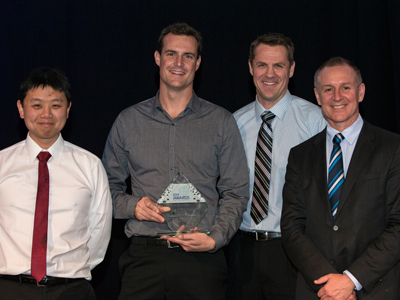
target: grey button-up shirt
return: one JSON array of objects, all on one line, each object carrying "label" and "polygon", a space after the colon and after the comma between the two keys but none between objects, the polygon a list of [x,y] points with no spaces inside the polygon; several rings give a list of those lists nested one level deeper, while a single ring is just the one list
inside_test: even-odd
[{"label": "grey button-up shirt", "polygon": [[[138,201],[145,196],[156,202],[180,170],[207,200],[208,211],[198,226],[200,230],[210,230],[210,235],[216,242],[216,250],[227,244],[239,226],[249,198],[249,183],[247,162],[241,137],[233,116],[226,110],[203,99],[199,98],[194,94],[183,112],[173,120],[161,106],[158,95],[126,109],[118,116],[108,136],[102,160],[108,175],[113,200],[114,218],[129,219],[125,227],[126,236],[156,236],[158,232],[169,231],[166,224],[146,221],[140,222],[134,217],[134,210]],[[126,193],[126,180],[130,175],[132,195]]]}]

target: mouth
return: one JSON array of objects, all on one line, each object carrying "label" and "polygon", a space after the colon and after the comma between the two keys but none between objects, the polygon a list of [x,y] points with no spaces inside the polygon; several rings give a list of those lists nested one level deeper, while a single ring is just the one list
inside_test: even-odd
[{"label": "mouth", "polygon": [[340,109],[345,107],[347,105],[345,104],[343,105],[335,105],[331,107],[335,109]]},{"label": "mouth", "polygon": [[45,127],[49,127],[53,125],[53,123],[40,123],[38,124]]},{"label": "mouth", "polygon": [[271,86],[276,84],[276,82],[263,82],[264,85]]},{"label": "mouth", "polygon": [[169,71],[173,74],[178,75],[184,75],[185,73],[181,71],[171,71],[173,70]]}]

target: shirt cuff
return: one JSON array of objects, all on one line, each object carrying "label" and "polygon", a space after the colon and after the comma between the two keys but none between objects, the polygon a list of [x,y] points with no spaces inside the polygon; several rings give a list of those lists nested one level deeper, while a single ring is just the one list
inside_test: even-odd
[{"label": "shirt cuff", "polygon": [[363,287],[362,286],[356,278],[347,270],[346,269],[343,273],[345,274],[351,279],[355,286],[356,291],[360,291]]}]

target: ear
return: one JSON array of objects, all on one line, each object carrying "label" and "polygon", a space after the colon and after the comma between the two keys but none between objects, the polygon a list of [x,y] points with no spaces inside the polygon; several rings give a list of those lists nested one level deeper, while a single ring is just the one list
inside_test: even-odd
[{"label": "ear", "polygon": [[318,92],[317,88],[314,88],[314,90],[315,96],[319,105],[321,106],[320,98]]},{"label": "ear", "polygon": [[253,68],[251,63],[250,60],[248,62],[250,74],[253,76]]},{"label": "ear", "polygon": [[20,100],[17,101],[17,106],[19,113],[21,119],[24,119],[24,111],[23,106]]},{"label": "ear", "polygon": [[365,84],[363,83],[361,83],[359,87],[359,97],[358,102],[362,102],[364,98],[365,94]]},{"label": "ear", "polygon": [[67,110],[67,119],[69,116],[70,109],[72,105],[72,102],[70,102],[68,107]]},{"label": "ear", "polygon": [[294,60],[291,66],[290,65],[290,69],[289,78],[291,78],[294,74],[295,66],[295,62]]},{"label": "ear", "polygon": [[200,66],[201,60],[201,55],[199,55],[198,59],[197,57],[196,66],[196,72]]},{"label": "ear", "polygon": [[160,54],[157,49],[154,54],[155,62],[159,67],[160,65]]}]

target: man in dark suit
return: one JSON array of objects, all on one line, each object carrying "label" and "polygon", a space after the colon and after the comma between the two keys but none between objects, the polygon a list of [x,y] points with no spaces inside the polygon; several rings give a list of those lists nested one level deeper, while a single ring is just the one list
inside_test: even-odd
[{"label": "man in dark suit", "polygon": [[365,89],[359,69],[348,60],[338,57],[329,60],[318,69],[315,75],[315,94],[328,125],[325,130],[291,150],[288,161],[285,185],[283,191],[283,210],[281,224],[284,247],[289,257],[300,271],[296,291],[296,299],[372,299],[400,299],[400,136],[371,125],[362,119],[359,113],[359,103],[364,99]]}]

